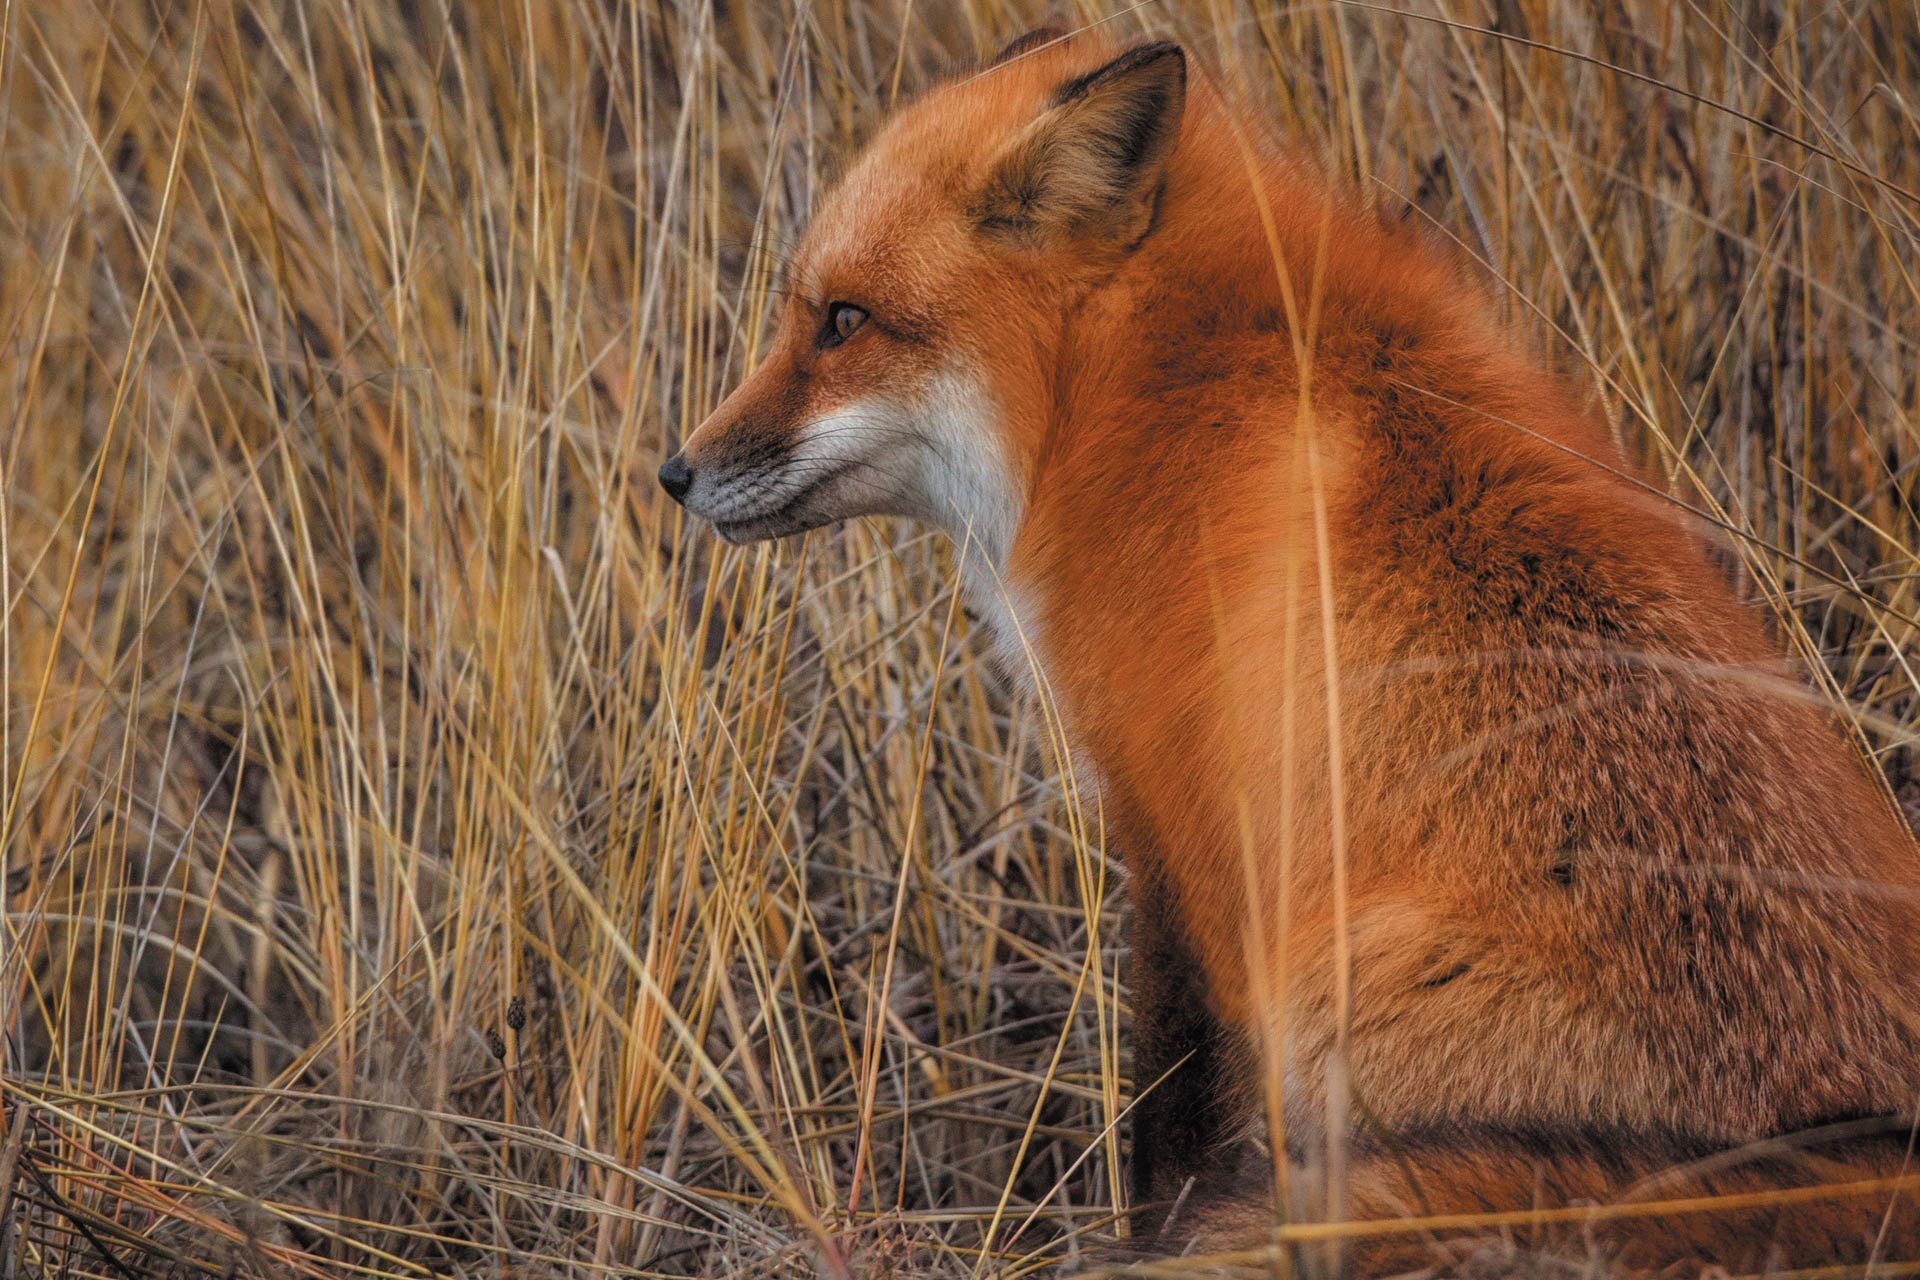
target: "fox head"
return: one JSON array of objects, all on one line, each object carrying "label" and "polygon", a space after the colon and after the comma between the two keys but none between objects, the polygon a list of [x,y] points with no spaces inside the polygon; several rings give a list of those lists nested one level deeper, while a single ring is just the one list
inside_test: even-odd
[{"label": "fox head", "polygon": [[658,479],[670,495],[734,543],[784,536],[863,514],[901,515],[927,521],[1001,559],[1011,545],[1049,405],[1052,366],[1069,310],[1147,236],[1186,104],[1186,66],[1179,46],[1154,42],[1122,52],[1045,28],[1014,41],[984,71],[937,88],[892,121],[861,155],[816,213],[791,266],[782,314],[764,359],[661,468]]}]

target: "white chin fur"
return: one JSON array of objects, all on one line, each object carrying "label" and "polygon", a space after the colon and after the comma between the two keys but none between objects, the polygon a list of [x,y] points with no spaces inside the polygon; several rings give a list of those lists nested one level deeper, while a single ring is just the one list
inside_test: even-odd
[{"label": "white chin fur", "polygon": [[1008,556],[1024,509],[1020,482],[1006,450],[997,407],[972,372],[951,367],[933,377],[916,400],[874,399],[857,402],[809,427],[796,452],[811,467],[826,469],[866,463],[833,498],[849,506],[834,517],[882,513],[906,516],[938,527],[954,539],[968,601],[991,629],[997,658],[1010,676],[1027,687],[1034,687],[1039,623],[1018,586],[1004,578]]},{"label": "white chin fur", "polygon": [[[856,401],[806,426],[781,474],[740,477],[688,507],[714,521],[721,536],[734,545],[780,536],[857,515],[890,514],[917,519],[942,529],[954,539],[970,603],[992,627],[999,657],[1011,676],[1031,685],[1032,647],[1037,641],[1037,621],[1021,604],[1021,593],[1002,576],[1024,506],[1018,479],[1005,450],[997,410],[977,378],[967,371],[951,368],[932,377],[915,400],[873,397]],[[836,476],[815,490],[813,477]]]},{"label": "white chin fur", "polygon": [[991,402],[975,379],[949,370],[934,377],[914,401],[877,397],[857,401],[810,424],[801,434],[789,466],[796,475],[842,473],[844,477],[812,512],[816,517],[839,519],[868,514],[904,515],[940,527],[959,543],[970,537],[969,560],[984,555],[997,567],[1005,562],[1021,513],[1020,497]]}]

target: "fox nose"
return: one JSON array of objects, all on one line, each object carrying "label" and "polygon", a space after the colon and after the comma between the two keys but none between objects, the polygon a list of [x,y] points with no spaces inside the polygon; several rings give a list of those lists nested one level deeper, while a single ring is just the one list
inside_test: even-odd
[{"label": "fox nose", "polygon": [[668,495],[677,502],[683,501],[693,482],[693,475],[681,453],[676,453],[661,466],[658,473],[659,482]]}]

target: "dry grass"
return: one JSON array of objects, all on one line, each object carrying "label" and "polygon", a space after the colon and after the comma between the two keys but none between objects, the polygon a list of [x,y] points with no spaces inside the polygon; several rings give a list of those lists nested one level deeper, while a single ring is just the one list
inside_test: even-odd
[{"label": "dry grass", "polygon": [[[740,4],[425,0],[0,0],[0,596],[6,928],[0,934],[0,1277],[1021,1272],[1106,1229],[1117,1194],[1124,1027],[1114,891],[1095,816],[1067,802],[1043,716],[1012,699],[969,638],[946,549],[918,530],[870,523],[774,550],[727,551],[654,500],[650,471],[754,356],[778,278],[768,270],[834,166],[891,101],[1036,17],[1000,0]],[[1173,32],[1235,74],[1313,157],[1391,202],[1409,201],[1500,275],[1513,318],[1603,391],[1621,431],[1685,497],[1724,516],[1740,566],[1911,806],[1920,438],[1920,11],[1912,2],[1587,5],[1576,0],[1396,0],[1387,6],[1168,3],[1077,7],[1123,31]]]}]

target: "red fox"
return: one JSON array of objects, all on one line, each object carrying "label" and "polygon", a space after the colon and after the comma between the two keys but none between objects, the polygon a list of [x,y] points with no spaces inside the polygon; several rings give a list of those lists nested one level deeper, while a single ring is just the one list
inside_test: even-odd
[{"label": "red fox", "polygon": [[[1304,1213],[1363,1222],[1440,1215],[1424,1230],[1342,1228],[1355,1275],[1457,1265],[1491,1241],[1600,1251],[1621,1274],[1716,1265],[1736,1270],[1920,1257],[1920,1160],[1909,1162],[1920,1086],[1920,849],[1884,793],[1709,558],[1697,521],[1637,475],[1598,416],[1495,323],[1480,291],[1449,257],[1295,165],[1167,42],[1127,48],[1043,29],[906,108],[873,141],[811,220],[768,356],[659,470],[666,491],[733,543],[784,536],[867,513],[917,517],[963,541],[968,592],[1014,653],[1030,653],[1096,783],[1131,894],[1135,1117],[1129,1178],[1152,1249],[1276,1257]],[[1474,1215],[1535,1209],[1531,1225],[1489,1225]]]}]

